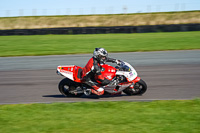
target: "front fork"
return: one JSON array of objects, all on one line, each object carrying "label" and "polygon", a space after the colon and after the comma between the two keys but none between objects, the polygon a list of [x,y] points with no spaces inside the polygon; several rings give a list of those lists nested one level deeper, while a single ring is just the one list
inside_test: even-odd
[{"label": "front fork", "polygon": [[133,82],[130,86],[131,90],[132,88],[133,90],[135,83],[139,82],[141,78],[140,77],[136,77],[132,82]]}]

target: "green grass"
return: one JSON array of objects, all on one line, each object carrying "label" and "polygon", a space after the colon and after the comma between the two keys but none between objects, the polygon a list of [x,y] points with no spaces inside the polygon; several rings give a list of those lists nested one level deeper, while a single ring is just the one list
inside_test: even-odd
[{"label": "green grass", "polygon": [[23,36],[0,36],[0,57],[11,56],[21,56],[42,55],[52,55],[69,54],[92,53],[95,47],[104,47],[107,51],[112,52],[123,52],[146,51],[151,51],[174,50],[181,50],[196,49],[200,49],[200,31],[193,32],[180,32],[158,33],[146,33],[140,34],[142,33],[128,34],[105,34],[83,35],[45,35]]},{"label": "green grass", "polygon": [[8,105],[0,105],[0,132],[3,133],[60,133],[67,133],[65,132],[74,133],[119,133],[186,133],[200,133],[200,102],[199,98],[194,100],[183,100],[163,101],[141,102],[128,102],[124,101],[118,102],[89,102],[67,103],[38,104],[30,104]]}]

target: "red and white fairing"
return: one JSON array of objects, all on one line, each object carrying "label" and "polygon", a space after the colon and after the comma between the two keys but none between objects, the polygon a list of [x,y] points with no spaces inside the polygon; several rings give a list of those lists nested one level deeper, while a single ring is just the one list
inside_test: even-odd
[{"label": "red and white fairing", "polygon": [[117,70],[116,75],[124,75],[130,83],[132,81],[137,77],[137,72],[136,71],[129,63],[125,62],[124,62],[126,66],[130,67],[129,68],[129,71],[125,72],[127,71],[118,71]]},{"label": "red and white fairing", "polygon": [[[140,77],[137,77],[137,73],[136,71],[129,63],[125,62],[124,61],[124,65],[128,66],[129,68],[129,70],[127,71],[122,71],[118,70],[114,67],[106,64],[101,65],[102,69],[101,72],[104,77],[110,80],[112,80],[115,76],[120,75],[118,76],[122,75],[125,76],[128,82],[134,82],[135,78],[136,79]],[[68,66],[59,66],[57,67],[57,71],[64,76],[68,78],[73,81],[80,82],[82,81],[78,78],[78,70],[83,68],[75,65],[70,65]]]},{"label": "red and white fairing", "polygon": [[58,66],[57,68],[57,72],[73,81],[77,82],[81,82],[81,80],[79,76],[78,77],[78,73],[79,69],[81,69],[83,68],[75,65],[70,65],[68,66]]},{"label": "red and white fairing", "polygon": [[137,78],[137,74],[136,70],[129,64],[130,63],[124,62],[124,66],[125,65],[129,67],[129,70],[127,71],[122,71],[118,70],[115,68],[111,66],[106,64],[102,65],[102,70],[101,72],[103,76],[110,80],[112,80],[115,76],[119,75],[118,76],[122,75],[126,77],[127,81],[130,82]]}]

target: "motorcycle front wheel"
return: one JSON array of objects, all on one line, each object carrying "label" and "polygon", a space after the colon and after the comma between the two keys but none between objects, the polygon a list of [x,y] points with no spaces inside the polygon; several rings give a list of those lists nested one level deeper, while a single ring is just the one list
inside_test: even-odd
[{"label": "motorcycle front wheel", "polygon": [[139,82],[138,80],[137,84],[136,82],[133,89],[128,87],[129,88],[127,88],[124,90],[122,91],[128,95],[141,95],[145,93],[147,89],[147,84],[146,86],[145,80],[144,82],[141,78]]},{"label": "motorcycle front wheel", "polygon": [[69,92],[71,92],[76,90],[77,85],[71,80],[67,78],[63,78],[65,79],[61,80],[58,86],[58,88],[61,93],[62,94],[67,97],[72,96],[79,97],[83,95],[83,93],[73,94]]}]

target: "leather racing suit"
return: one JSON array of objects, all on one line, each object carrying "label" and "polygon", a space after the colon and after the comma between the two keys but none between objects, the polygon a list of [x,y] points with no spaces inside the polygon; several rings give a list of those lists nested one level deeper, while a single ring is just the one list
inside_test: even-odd
[{"label": "leather racing suit", "polygon": [[[100,88],[94,83],[96,82],[92,81],[92,78],[97,77],[95,78],[97,82],[101,84],[103,86],[104,86],[110,83],[111,81],[105,78],[101,73],[101,69],[100,62],[94,57],[92,57],[88,62],[84,68],[83,67],[82,74],[82,79],[85,83],[93,88],[93,89],[97,90]],[[106,62],[118,63],[118,60],[111,58],[107,57]]]}]

